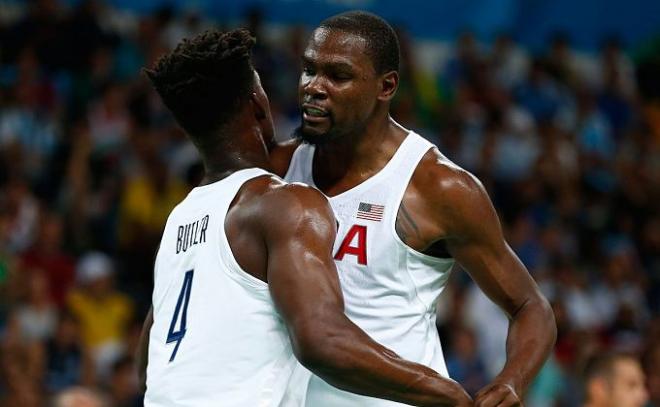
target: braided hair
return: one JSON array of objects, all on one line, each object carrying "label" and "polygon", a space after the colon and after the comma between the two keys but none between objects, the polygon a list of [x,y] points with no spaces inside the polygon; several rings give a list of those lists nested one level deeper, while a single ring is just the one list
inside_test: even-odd
[{"label": "braided hair", "polygon": [[254,83],[254,72],[250,56],[255,40],[246,29],[239,29],[225,32],[210,30],[198,35],[191,39],[185,39],[171,52],[161,57],[156,63],[154,69],[143,69],[156,90],[181,127],[187,132],[198,147],[202,147],[208,143],[214,143],[218,132],[236,114],[251,95]]}]

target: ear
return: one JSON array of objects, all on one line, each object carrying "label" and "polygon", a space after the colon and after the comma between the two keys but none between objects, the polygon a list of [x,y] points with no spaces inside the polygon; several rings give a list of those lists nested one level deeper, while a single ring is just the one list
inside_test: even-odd
[{"label": "ear", "polygon": [[379,94],[378,99],[382,101],[390,101],[394,96],[398,88],[399,80],[399,75],[397,71],[391,71],[382,75],[380,79],[381,89]]},{"label": "ear", "polygon": [[258,94],[255,92],[253,92],[250,97],[250,102],[252,106],[255,117],[258,121],[263,120],[266,116],[266,106],[264,106],[264,101],[260,99]]}]

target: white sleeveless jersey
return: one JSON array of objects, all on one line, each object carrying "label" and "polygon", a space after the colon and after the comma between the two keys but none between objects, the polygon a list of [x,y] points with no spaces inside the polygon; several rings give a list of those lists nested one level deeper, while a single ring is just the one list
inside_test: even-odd
[{"label": "white sleeveless jersey", "polygon": [[[437,299],[448,279],[454,260],[435,258],[418,252],[404,244],[395,232],[395,220],[404,193],[419,162],[433,145],[411,131],[386,166],[378,173],[351,189],[333,197],[328,197],[338,222],[338,233],[333,252],[344,297],[346,313],[349,318],[379,343],[393,350],[403,358],[431,367],[442,375],[448,377],[441,346],[435,323],[435,310]],[[310,373],[301,374],[302,366],[297,366],[298,387],[306,387],[306,405],[310,407],[358,406],[363,407],[400,406],[400,403],[352,394],[335,388]],[[291,182],[301,182],[314,186],[312,167],[315,147],[303,143],[295,151],[285,179]]]},{"label": "white sleeveless jersey", "polygon": [[172,212],[167,221],[155,263],[153,302],[154,322],[150,332],[145,406],[243,407],[250,406],[260,407],[283,406],[287,385],[296,364],[286,329],[273,304],[266,283],[244,272],[233,257],[224,228],[228,208],[241,186],[250,179],[270,173],[253,168],[239,171],[215,183],[195,188]]}]

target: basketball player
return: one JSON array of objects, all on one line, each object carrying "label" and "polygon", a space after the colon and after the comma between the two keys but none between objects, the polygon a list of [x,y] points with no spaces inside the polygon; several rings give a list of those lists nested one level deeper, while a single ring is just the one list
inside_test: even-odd
[{"label": "basketball player", "polygon": [[146,406],[283,406],[300,405],[285,391],[296,363],[294,355],[312,371],[339,388],[416,405],[471,405],[471,400],[457,383],[442,377],[430,368],[405,361],[372,340],[344,315],[342,297],[331,251],[337,228],[332,211],[322,193],[304,185],[288,185],[262,168],[268,168],[269,155],[264,141],[272,138],[273,126],[267,98],[248,56],[254,41],[245,30],[223,33],[211,31],[181,43],[173,52],[161,58],[154,69],[146,71],[158,93],[199,150],[207,172],[201,186],[195,188],[169,215],[155,262],[153,306],[145,326],[148,349],[142,340],[142,370],[146,364]]},{"label": "basketball player", "polygon": [[645,377],[639,362],[631,356],[623,354],[606,354],[595,356],[588,364],[585,370],[584,384],[586,400],[583,407],[644,407],[648,400],[648,393],[645,387]]},{"label": "basketball player", "polygon": [[[525,268],[504,240],[496,213],[484,189],[477,179],[451,162],[426,140],[395,122],[389,115],[389,105],[398,87],[399,45],[393,29],[381,18],[365,12],[348,12],[327,19],[314,30],[302,57],[302,73],[298,84],[303,123],[297,131],[297,142],[275,149],[272,155],[275,168],[288,181],[299,181],[317,187],[328,197],[339,224],[333,255],[337,265],[348,317],[378,342],[394,350],[403,357],[427,365],[447,377],[447,372],[435,324],[435,305],[455,260],[466,270],[486,294],[504,310],[510,318],[506,364],[494,381],[476,395],[475,405],[480,407],[520,405],[524,392],[544,362],[555,341],[556,330],[551,309]],[[307,393],[307,406],[391,406],[395,403],[355,395],[335,389],[317,377],[311,377]]]}]

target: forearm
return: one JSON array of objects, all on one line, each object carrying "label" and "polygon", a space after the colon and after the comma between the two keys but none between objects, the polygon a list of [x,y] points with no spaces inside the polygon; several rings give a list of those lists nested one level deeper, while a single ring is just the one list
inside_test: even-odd
[{"label": "forearm", "polygon": [[347,333],[345,329],[341,334],[327,337],[319,346],[314,358],[307,365],[313,372],[335,387],[358,394],[387,399],[412,405],[423,406],[466,406],[471,400],[459,384],[450,379],[444,377],[428,367],[402,359],[393,352],[378,344],[361,331]]},{"label": "forearm", "polygon": [[150,309],[145,319],[140,336],[136,356],[136,364],[138,372],[139,385],[142,392],[146,391],[146,370],[148,362],[148,349],[150,330],[153,323],[153,309]]},{"label": "forearm", "polygon": [[545,362],[555,344],[556,336],[556,326],[553,312],[545,299],[541,298],[526,303],[512,316],[509,327],[506,345],[507,358],[505,365],[496,380],[511,384],[519,395],[523,395]]}]

